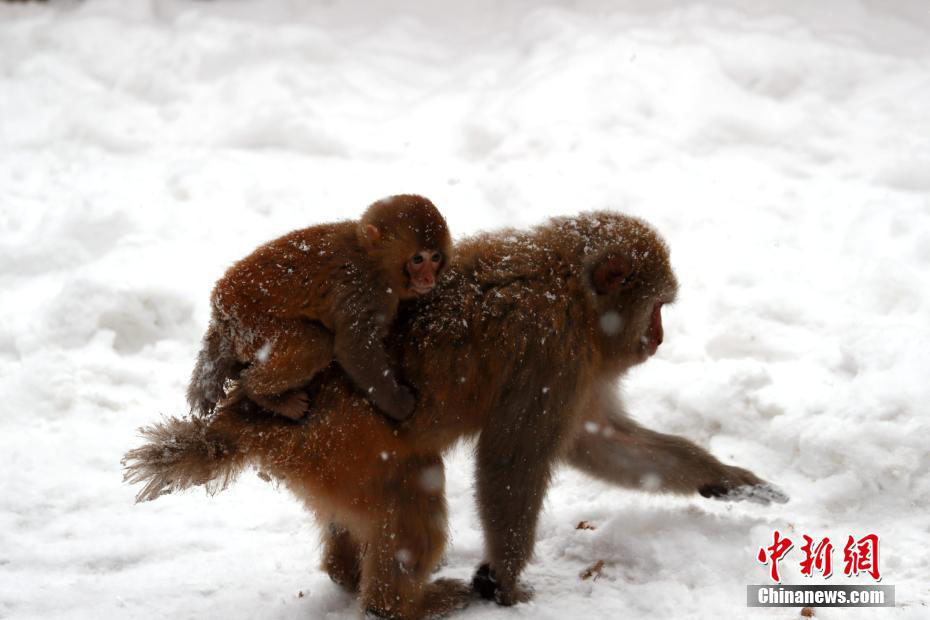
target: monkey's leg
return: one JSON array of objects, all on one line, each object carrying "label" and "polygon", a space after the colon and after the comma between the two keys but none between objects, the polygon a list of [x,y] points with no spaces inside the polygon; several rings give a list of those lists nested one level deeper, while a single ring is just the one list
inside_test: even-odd
[{"label": "monkey's leg", "polygon": [[703,496],[740,501],[745,500],[766,504],[773,501],[783,503],[789,499],[783,492],[746,469],[724,464],[703,449],[684,438],[650,430],[637,424],[627,417],[618,398],[605,389],[591,403],[585,429],[581,431],[567,457],[569,463],[596,477],[621,486],[654,492],[667,492],[680,494],[699,493]]},{"label": "monkey's leg", "polygon": [[361,575],[361,548],[349,531],[336,523],[332,523],[324,535],[324,547],[322,567],[334,582],[351,592],[358,592]]},{"label": "monkey's leg", "polygon": [[[518,578],[532,554],[538,518],[549,482],[556,451],[557,432],[546,428],[547,417],[533,414],[531,409],[512,406],[499,408],[500,423],[491,423],[483,430],[478,443],[476,463],[476,476],[478,505],[485,538],[487,563],[480,567],[473,580],[473,587],[482,596],[505,606],[529,600],[532,592],[519,584]],[[529,412],[523,417],[513,411]],[[557,422],[559,416],[548,416]]]},{"label": "monkey's leg", "polygon": [[306,413],[308,405],[304,391],[296,389],[303,386],[315,375],[333,360],[333,337],[327,330],[318,324],[298,319],[268,321],[255,329],[248,357],[250,364],[241,374],[240,385],[246,396],[261,407],[293,419],[299,419]]},{"label": "monkey's leg", "polygon": [[465,606],[471,596],[470,588],[462,582],[454,580],[428,581],[433,570],[440,560],[446,542],[447,524],[447,509],[443,492],[444,476],[442,461],[438,455],[412,456],[394,467],[385,486],[388,495],[383,499],[379,519],[373,526],[372,536],[365,548],[362,565],[361,599],[365,610],[385,618],[412,620],[437,617]]},{"label": "monkey's leg", "polygon": [[376,317],[363,314],[347,325],[344,323],[335,325],[334,346],[334,354],[336,359],[353,381],[383,413],[395,420],[401,421],[407,419],[413,412],[416,402],[412,393],[404,386],[399,384],[389,361],[383,342],[386,332],[386,325]]}]

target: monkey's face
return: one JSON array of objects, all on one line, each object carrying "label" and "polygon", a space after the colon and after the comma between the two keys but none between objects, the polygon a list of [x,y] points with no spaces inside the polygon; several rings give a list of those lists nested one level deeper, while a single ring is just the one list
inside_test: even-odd
[{"label": "monkey's face", "polygon": [[673,302],[677,293],[677,282],[669,264],[666,248],[657,237],[635,246],[612,250],[601,256],[594,264],[591,271],[591,280],[596,296],[597,327],[607,358],[626,366],[641,363],[655,354],[664,337],[661,312],[664,305]]},{"label": "monkey's face", "polygon": [[387,198],[372,204],[360,220],[358,233],[360,245],[365,248],[386,279],[390,289],[402,299],[408,299],[427,294],[434,288],[451,252],[451,240],[445,220],[433,204],[421,196],[404,194]]},{"label": "monkey's face", "polygon": [[408,258],[403,267],[408,284],[407,288],[412,294],[417,296],[427,294],[434,288],[445,262],[443,253],[439,250],[429,249],[421,249]]}]

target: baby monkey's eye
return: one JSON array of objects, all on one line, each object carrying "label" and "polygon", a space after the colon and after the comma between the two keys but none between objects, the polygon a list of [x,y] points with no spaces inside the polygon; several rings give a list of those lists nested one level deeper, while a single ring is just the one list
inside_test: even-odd
[{"label": "baby monkey's eye", "polygon": [[440,262],[441,258],[442,258],[441,253],[437,252],[432,255],[432,261],[436,263]]},{"label": "baby monkey's eye", "polygon": [[419,264],[423,262],[423,258],[419,253],[412,258],[412,262],[415,264]]}]

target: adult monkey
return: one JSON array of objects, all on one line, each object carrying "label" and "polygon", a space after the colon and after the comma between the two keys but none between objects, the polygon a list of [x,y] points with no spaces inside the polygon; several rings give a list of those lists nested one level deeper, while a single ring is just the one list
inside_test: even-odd
[{"label": "adult monkey", "polygon": [[[532,553],[537,520],[553,468],[561,460],[621,486],[640,488],[646,479],[650,490],[730,498],[785,501],[782,494],[747,470],[725,465],[688,440],[647,430],[627,419],[616,397],[616,381],[626,370],[651,356],[662,341],[661,307],[674,300],[677,288],[664,241],[643,221],[607,211],[556,219],[528,232],[506,231],[478,236],[460,243],[446,279],[432,299],[402,313],[387,347],[400,358],[404,376],[420,392],[419,411],[400,429],[379,416],[338,367],[323,372],[308,389],[314,412],[301,424],[251,411],[246,400],[228,399],[235,404],[205,418],[169,419],[142,432],[149,442],[126,455],[126,480],[145,483],[138,500],[203,483],[210,490],[222,489],[249,463],[281,481],[304,502],[325,528],[324,567],[336,582],[359,593],[363,607],[386,618],[419,618],[440,615],[467,603],[471,588],[456,580],[427,581],[444,548],[447,526],[441,453],[462,436],[476,436],[477,496],[486,539],[486,559],[472,581],[479,594],[507,605],[526,599],[517,579]],[[590,421],[604,431],[585,432]]]}]

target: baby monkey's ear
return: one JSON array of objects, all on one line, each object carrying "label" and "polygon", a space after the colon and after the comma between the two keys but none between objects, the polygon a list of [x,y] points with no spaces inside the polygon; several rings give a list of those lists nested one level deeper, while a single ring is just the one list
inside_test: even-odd
[{"label": "baby monkey's ear", "polygon": [[362,241],[364,246],[368,249],[373,248],[381,238],[381,232],[377,227],[371,224],[367,224],[362,227]]}]

